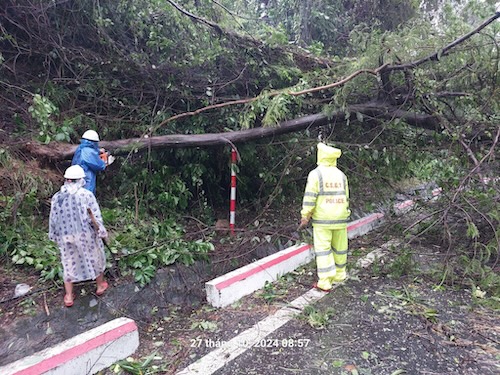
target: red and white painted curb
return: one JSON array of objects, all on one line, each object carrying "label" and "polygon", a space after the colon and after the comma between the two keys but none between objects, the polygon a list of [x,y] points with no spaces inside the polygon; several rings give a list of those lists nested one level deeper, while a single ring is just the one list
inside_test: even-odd
[{"label": "red and white painted curb", "polygon": [[63,375],[83,375],[94,374],[110,366],[114,363],[129,356],[135,352],[139,345],[139,338],[137,326],[133,320],[126,318],[118,318],[74,337],[54,346],[41,351],[0,368],[0,375],[36,375],[40,374]]},{"label": "red and white painted curb", "polygon": [[245,266],[210,281],[205,284],[208,302],[215,307],[224,307],[261,288],[268,282],[274,281],[280,276],[292,271],[300,266],[308,263],[313,259],[313,255],[311,251],[311,245],[303,244],[288,248]]},{"label": "red and white painted curb", "polygon": [[[279,277],[296,269],[299,267],[312,261],[314,257],[314,253],[311,245],[307,244],[300,244],[283,250],[212,280],[206,283],[205,287],[207,295],[207,300],[213,307],[224,307],[229,305],[263,287],[268,282],[276,281]],[[384,215],[381,213],[375,213],[352,222],[348,224],[348,238],[354,238],[360,236],[371,230],[380,223]]]},{"label": "red and white painted curb", "polygon": [[[312,246],[307,244],[301,244],[286,249],[271,255],[251,264],[245,266],[210,281],[205,284],[207,296],[207,300],[213,307],[224,307],[229,305],[263,287],[266,283],[275,281],[281,276],[296,269],[301,266],[310,262],[314,257],[314,252]],[[374,213],[349,223],[347,227],[348,235],[349,239],[355,238],[364,235],[380,224],[384,217],[384,213]],[[409,200],[394,205],[394,212],[398,215],[405,213],[414,206],[415,201]],[[432,199],[438,196],[443,189],[437,188],[432,191]]]},{"label": "red and white painted curb", "polygon": [[[284,347],[283,341],[274,339],[271,335],[284,325],[303,311],[305,307],[318,301],[329,294],[315,289],[311,289],[271,315],[258,322],[253,326],[227,341],[222,341],[216,340],[216,345],[213,350],[176,374],[179,375],[210,375],[221,369],[231,361],[253,347],[264,347],[278,341],[280,342],[276,345]],[[390,241],[379,248],[373,251],[357,262],[356,267],[363,268],[368,267],[371,263],[385,255],[389,249],[397,245],[395,241]],[[358,270],[352,270],[351,275],[357,274]],[[339,284],[334,284],[333,289],[335,289]],[[309,344],[306,338],[304,345]],[[212,347],[207,341],[205,345]]]},{"label": "red and white painted curb", "polygon": [[374,213],[354,221],[348,224],[347,228],[348,234],[348,238],[350,239],[358,237],[367,233],[379,225],[384,216],[384,213]]},{"label": "red and white painted curb", "polygon": [[[394,207],[394,211],[396,215],[400,215],[408,212],[415,204],[415,200],[413,200],[409,199],[402,202],[398,203],[393,206]],[[432,193],[432,198],[430,199],[435,199],[437,196],[441,194],[442,190],[442,188],[436,188],[432,190],[431,195]]]}]

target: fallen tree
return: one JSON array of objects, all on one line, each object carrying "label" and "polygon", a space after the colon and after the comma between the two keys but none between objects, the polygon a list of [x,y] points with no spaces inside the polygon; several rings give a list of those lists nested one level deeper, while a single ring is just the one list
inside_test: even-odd
[{"label": "fallen tree", "polygon": [[[351,116],[357,116],[358,113],[371,118],[383,120],[400,119],[412,126],[432,130],[438,130],[440,126],[437,118],[431,115],[414,113],[395,108],[385,107],[381,104],[373,103],[374,104],[356,105],[349,107],[347,111],[338,111],[330,115],[322,114],[314,114],[283,122],[275,127],[259,127],[245,130],[230,132],[185,135],[181,134],[125,139],[110,141],[101,141],[100,146],[105,148],[117,155],[139,150],[158,148],[177,148],[219,146],[229,144],[243,143],[260,139],[294,132],[326,125],[332,123],[343,123]],[[61,160],[70,159],[74,153],[77,146],[65,143],[52,142],[46,145],[35,142],[28,142],[25,149],[32,155],[38,158],[54,160]]]},{"label": "fallen tree", "polygon": [[[257,126],[251,129],[220,133],[190,134],[177,134],[158,136],[152,136],[153,132],[143,132],[149,136],[101,142],[101,146],[116,154],[123,154],[133,151],[138,151],[146,149],[168,147],[172,148],[216,146],[240,143],[326,125],[330,123],[342,123],[351,116],[366,117],[377,120],[388,120],[399,119],[412,126],[433,130],[440,130],[440,121],[438,116],[434,116],[435,110],[428,105],[416,105],[413,90],[413,84],[411,74],[405,75],[406,79],[404,84],[399,83],[398,91],[396,90],[389,74],[402,70],[407,72],[427,62],[439,61],[441,57],[449,54],[452,49],[469,39],[500,17],[500,13],[497,12],[476,28],[433,53],[417,60],[407,63],[391,64],[380,61],[381,65],[375,69],[360,69],[339,81],[321,86],[309,88],[298,91],[275,90],[269,96],[284,94],[295,96],[318,94],[325,91],[342,86],[346,83],[363,74],[375,77],[379,80],[378,91],[378,101],[352,105],[348,105],[346,110],[340,110],[330,114],[317,113],[292,120],[279,122],[276,126],[269,127]],[[32,141],[27,143],[25,148],[33,157],[52,160],[63,160],[71,158],[77,146],[70,144],[53,142],[47,145]],[[183,112],[166,119],[158,125],[156,130],[169,122],[196,115],[204,111],[235,105],[247,104],[256,101],[258,97],[214,104],[199,108],[193,111]],[[439,97],[439,93],[428,93],[429,96]],[[402,98],[403,103],[397,102],[396,97]],[[457,93],[462,96],[468,93]],[[213,24],[208,25],[213,28]]]},{"label": "fallen tree", "polygon": [[[277,127],[260,127],[232,132],[197,134],[180,134],[135,138],[100,142],[101,146],[116,154],[120,154],[147,149],[168,147],[173,148],[218,146],[228,144],[242,143],[326,125],[332,123],[343,122],[352,115],[358,114],[379,120],[385,120],[400,119],[412,126],[433,130],[440,129],[438,117],[424,113],[409,112],[398,107],[389,107],[383,103],[367,103],[349,106],[345,111],[338,111],[329,115],[319,113],[279,123]],[[447,55],[451,49],[462,43],[500,17],[498,12],[473,30],[445,46],[439,51],[413,62],[395,65],[384,64],[373,70],[359,70],[339,81],[325,86],[289,93],[294,96],[312,93],[340,86],[364,73],[380,77],[382,82],[382,91],[385,91],[385,97],[392,95],[386,88],[392,87],[387,74],[393,71],[412,69],[426,62],[433,61],[438,61],[440,56]],[[46,145],[35,142],[28,142],[25,149],[32,155],[38,158],[54,160],[63,160],[71,158],[77,146],[65,143],[53,143]],[[207,106],[191,112],[185,112],[169,118],[161,123],[160,127],[168,122],[195,115],[208,110],[220,108],[232,105],[245,104],[257,99],[251,98]],[[458,95],[468,95],[462,92]],[[439,92],[434,94],[439,97]]]}]

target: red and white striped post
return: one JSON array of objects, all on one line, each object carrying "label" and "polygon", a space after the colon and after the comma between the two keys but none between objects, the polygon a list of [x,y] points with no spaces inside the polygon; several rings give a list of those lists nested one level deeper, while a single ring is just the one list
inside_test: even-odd
[{"label": "red and white striped post", "polygon": [[230,234],[234,236],[235,224],[235,219],[236,197],[236,173],[237,153],[235,148],[232,148],[231,155],[231,182],[230,205],[230,219],[229,223],[230,229]]}]

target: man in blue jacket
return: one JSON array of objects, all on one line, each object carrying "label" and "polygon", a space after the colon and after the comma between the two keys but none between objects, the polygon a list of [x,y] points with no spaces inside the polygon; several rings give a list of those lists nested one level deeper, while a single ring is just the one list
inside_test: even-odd
[{"label": "man in blue jacket", "polygon": [[83,169],[85,173],[85,184],[84,188],[95,194],[96,186],[96,176],[97,172],[104,170],[107,166],[113,162],[114,158],[110,155],[104,158],[107,162],[101,159],[99,145],[98,146],[99,138],[98,133],[93,130],[87,130],[82,136],[81,142],[74,154],[72,161],[72,165],[80,165]]}]

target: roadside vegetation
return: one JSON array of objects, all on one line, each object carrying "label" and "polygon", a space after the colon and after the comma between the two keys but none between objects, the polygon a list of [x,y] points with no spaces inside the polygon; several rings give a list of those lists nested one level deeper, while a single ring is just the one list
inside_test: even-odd
[{"label": "roadside vegetation", "polygon": [[[458,12],[450,2],[432,2],[440,12],[433,16],[413,1],[368,2],[364,1],[270,1],[262,8],[259,1],[99,1],[6,1],[0,20],[0,122],[0,257],[3,263],[35,271],[42,281],[60,283],[61,271],[57,249],[46,236],[50,197],[59,189],[68,159],[40,156],[44,146],[54,151],[61,145],[78,143],[80,135],[89,128],[98,130],[102,139],[107,141],[181,134],[188,137],[208,133],[227,133],[280,126],[283,122],[314,114],[324,114],[332,120],[283,135],[236,144],[240,160],[238,164],[238,231],[234,239],[221,238],[215,227],[216,220],[226,219],[229,196],[229,146],[141,148],[131,145],[116,150],[119,160],[98,178],[97,194],[111,237],[108,258],[111,267],[142,285],[149,283],[159,268],[179,262],[188,266],[197,260],[209,260],[214,251],[226,251],[225,261],[238,263],[238,247],[250,240],[280,245],[294,238],[291,229],[296,223],[307,172],[315,166],[315,147],[318,137],[344,150],[340,165],[349,178],[352,206],[360,213],[379,209],[398,195],[408,195],[411,187],[428,184],[442,188],[442,194],[427,215],[395,228],[407,242],[435,246],[444,254],[442,262],[429,270],[438,288],[464,284],[487,294],[490,306],[499,308],[500,206],[498,177],[499,105],[499,25],[493,1],[463,1]],[[415,271],[411,250],[403,250],[384,272],[397,278]],[[309,320],[319,326],[326,323],[329,315],[310,311]],[[264,298],[275,299],[276,289],[264,289]],[[413,303],[421,314],[433,315]],[[477,27],[489,19],[493,20],[478,31]],[[128,366],[139,369],[147,362]]]}]

